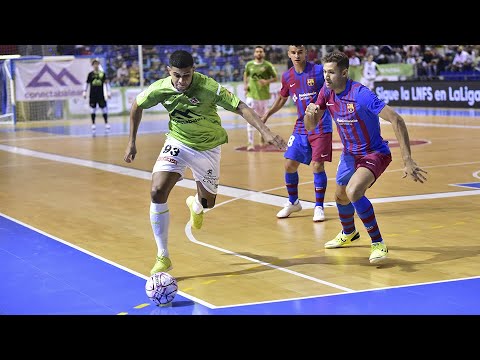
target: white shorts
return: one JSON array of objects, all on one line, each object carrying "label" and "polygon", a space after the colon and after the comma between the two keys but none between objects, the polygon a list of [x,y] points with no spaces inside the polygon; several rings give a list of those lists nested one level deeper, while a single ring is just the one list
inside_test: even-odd
[{"label": "white shorts", "polygon": [[219,182],[221,151],[221,145],[210,150],[200,151],[192,149],[174,138],[168,136],[152,170],[152,174],[159,171],[174,172],[181,174],[179,181],[183,180],[186,167],[191,168],[195,181],[200,181],[206,190],[213,194],[217,194]]},{"label": "white shorts", "polygon": [[267,112],[269,100],[256,100],[250,97],[246,97],[245,104],[253,109],[257,114],[257,115],[261,117]]}]

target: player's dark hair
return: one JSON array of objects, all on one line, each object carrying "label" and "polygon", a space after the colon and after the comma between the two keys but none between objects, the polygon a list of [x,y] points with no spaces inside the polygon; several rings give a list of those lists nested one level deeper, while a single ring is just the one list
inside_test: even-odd
[{"label": "player's dark hair", "polygon": [[323,64],[332,62],[337,64],[338,67],[343,70],[344,69],[348,69],[349,67],[349,61],[348,57],[345,53],[338,51],[333,51],[335,52],[328,53],[323,57],[322,62]]},{"label": "player's dark hair", "polygon": [[264,50],[264,47],[259,45],[257,45],[257,47],[256,45],[254,49],[260,48],[260,49]]},{"label": "player's dark hair", "polygon": [[181,69],[191,67],[195,66],[194,65],[194,61],[193,57],[188,51],[182,50],[175,50],[170,56],[169,60],[169,64],[171,67],[175,67]]}]

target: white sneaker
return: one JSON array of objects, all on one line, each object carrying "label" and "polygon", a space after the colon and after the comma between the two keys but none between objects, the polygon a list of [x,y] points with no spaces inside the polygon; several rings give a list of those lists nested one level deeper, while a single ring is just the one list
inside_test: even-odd
[{"label": "white sneaker", "polygon": [[289,200],[287,203],[284,208],[277,213],[277,218],[285,218],[289,216],[294,212],[297,212],[303,209],[299,201],[299,199],[297,199],[293,205]]},{"label": "white sneaker", "polygon": [[316,222],[320,222],[325,220],[324,210],[322,206],[315,206],[314,211],[313,221]]},{"label": "white sneaker", "polygon": [[105,128],[107,131],[110,130],[111,126],[110,128],[110,124],[107,123],[105,126]]},{"label": "white sneaker", "polygon": [[94,124],[91,125],[91,130],[94,131],[96,130],[96,125]]}]

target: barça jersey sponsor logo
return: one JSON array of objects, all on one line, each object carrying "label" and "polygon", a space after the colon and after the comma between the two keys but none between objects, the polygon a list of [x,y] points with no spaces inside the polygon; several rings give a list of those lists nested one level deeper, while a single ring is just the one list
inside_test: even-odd
[{"label": "bar\u00e7a jersey sponsor logo", "polygon": [[347,106],[347,110],[349,113],[353,113],[355,111],[354,104],[352,103],[348,103]]},{"label": "bar\u00e7a jersey sponsor logo", "polygon": [[338,125],[343,126],[351,126],[358,122],[358,120],[356,119],[348,119],[338,118],[335,120]]},{"label": "bar\u00e7a jersey sponsor logo", "polygon": [[312,92],[311,92],[299,94],[299,97],[301,101],[306,100],[304,99],[316,100],[316,95],[318,94],[314,91]]},{"label": "bar\u00e7a jersey sponsor logo", "polygon": [[308,79],[307,80],[307,85],[310,86],[314,86],[315,82],[314,78],[310,78]]}]

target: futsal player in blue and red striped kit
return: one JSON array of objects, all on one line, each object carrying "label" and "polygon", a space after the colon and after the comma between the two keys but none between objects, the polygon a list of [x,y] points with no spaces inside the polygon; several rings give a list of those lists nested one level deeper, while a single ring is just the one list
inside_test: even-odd
[{"label": "futsal player in blue and red striped kit", "polygon": [[306,131],[303,119],[307,105],[316,101],[318,93],[324,84],[322,64],[314,64],[306,61],[306,47],[302,45],[289,45],[288,55],[294,65],[282,74],[282,86],[279,95],[272,106],[261,119],[265,122],[272,115],[282,108],[290,96],[297,109],[297,117],[292,134],[288,141],[288,148],[284,154],[285,162],[285,180],[288,197],[286,205],[277,214],[277,218],[285,218],[298,211],[302,210],[302,206],[299,200],[298,192],[299,176],[297,171],[300,164],[311,165],[314,177],[315,202],[313,222],[325,221],[324,206],[324,199],[327,186],[327,178],[323,162],[332,162],[332,121],[330,115],[327,111],[315,128],[310,131]]},{"label": "futsal player in blue and red striped kit", "polygon": [[408,132],[403,118],[369,89],[360,83],[348,78],[349,62],[347,55],[342,52],[331,52],[322,59],[325,82],[315,102],[308,105],[304,119],[306,129],[314,129],[327,110],[335,122],[344,148],[337,169],[335,198],[342,230],[334,239],[325,243],[325,248],[336,248],[345,246],[361,237],[355,226],[354,219],[355,211],[362,221],[371,239],[370,263],[379,263],[387,258],[388,250],[380,231],[372,204],[365,195],[366,190],[373,185],[378,178],[386,169],[392,160],[391,152],[388,143],[381,137],[380,118],[390,122],[399,143],[404,164],[404,177],[410,176],[415,182],[424,182],[426,171],[417,166],[416,162],[412,159]]}]

